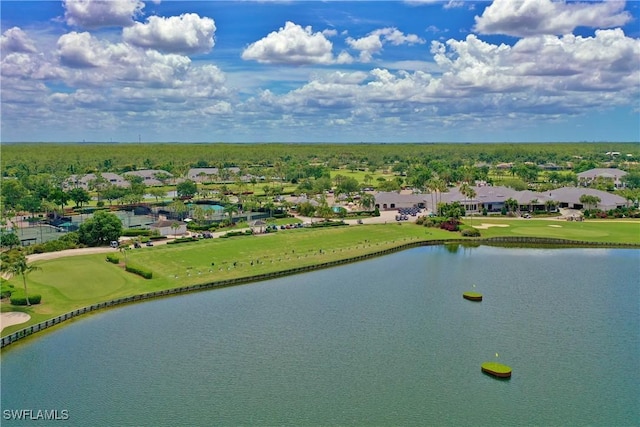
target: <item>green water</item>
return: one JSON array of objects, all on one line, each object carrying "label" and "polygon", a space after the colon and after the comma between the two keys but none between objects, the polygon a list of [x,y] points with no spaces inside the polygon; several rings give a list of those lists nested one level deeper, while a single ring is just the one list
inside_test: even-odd
[{"label": "green water", "polygon": [[[319,425],[398,426],[448,425],[637,426],[640,419],[640,250],[459,248],[430,247],[415,249],[364,262],[266,282],[175,297],[125,307],[90,316],[23,344],[14,345],[2,353],[2,425],[155,426]],[[68,410],[67,421],[8,421],[6,410]],[[495,360],[512,366],[514,376],[508,381],[494,379],[480,372],[481,362]],[[485,299],[479,303],[462,299],[463,291],[481,292]]]}]

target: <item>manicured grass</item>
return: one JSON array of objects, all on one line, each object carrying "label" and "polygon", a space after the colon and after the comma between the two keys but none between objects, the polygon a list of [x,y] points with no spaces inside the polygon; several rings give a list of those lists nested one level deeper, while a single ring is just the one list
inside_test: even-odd
[{"label": "manicured grass", "polygon": [[509,366],[496,362],[484,362],[481,366],[482,371],[499,377],[506,377],[511,375],[512,370]]},{"label": "manicured grass", "polygon": [[482,238],[504,236],[517,236],[540,237],[596,242],[619,243],[640,244],[640,221],[607,220],[603,221],[588,220],[581,222],[558,220],[515,219],[500,217],[474,217],[471,221],[467,219],[464,223],[473,225],[488,224],[495,224],[508,225],[508,227],[492,227],[480,230]]},{"label": "manicured grass", "polygon": [[464,298],[467,299],[474,301],[478,301],[482,300],[482,295],[481,293],[473,292],[464,292],[463,295]]},{"label": "manicured grass", "polygon": [[[127,272],[120,266],[107,262],[105,254],[78,256],[35,262],[41,269],[28,274],[29,291],[42,294],[42,304],[18,309],[33,316],[29,322],[9,327],[2,331],[2,335],[7,335],[24,327],[72,310],[111,299],[159,290],[240,277],[244,277],[327,262],[379,251],[419,240],[460,239],[460,234],[406,223],[394,223],[335,227],[320,229],[305,228],[279,231],[271,234],[210,239],[174,245],[163,245],[129,251],[127,260],[153,272],[153,279],[147,280]],[[547,237],[602,242],[640,244],[640,223],[628,221],[588,221],[581,223],[540,220],[517,220],[501,218],[474,218],[471,224],[489,223],[506,224],[510,227],[481,229],[482,237],[503,236],[520,236]],[[3,302],[0,308],[4,311],[17,310],[7,302]],[[18,288],[22,288],[21,278],[14,278],[10,281]]]}]

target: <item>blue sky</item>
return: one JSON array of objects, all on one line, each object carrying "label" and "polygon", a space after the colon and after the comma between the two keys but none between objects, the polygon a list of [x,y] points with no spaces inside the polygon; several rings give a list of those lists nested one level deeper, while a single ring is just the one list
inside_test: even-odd
[{"label": "blue sky", "polygon": [[6,142],[75,142],[79,141],[148,142],[493,142],[640,141],[640,2],[543,0],[445,1],[151,1],[129,0],[1,1],[1,139]]}]

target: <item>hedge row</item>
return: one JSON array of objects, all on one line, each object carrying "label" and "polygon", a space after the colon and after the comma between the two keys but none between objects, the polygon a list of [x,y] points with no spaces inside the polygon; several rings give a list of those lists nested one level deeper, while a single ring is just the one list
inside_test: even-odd
[{"label": "hedge row", "polygon": [[111,263],[115,264],[119,264],[119,257],[113,254],[109,254],[106,256],[106,260]]},{"label": "hedge row", "polygon": [[251,230],[247,230],[243,231],[230,231],[220,237],[224,238],[233,237],[238,236],[251,235],[253,234]]},{"label": "hedge row", "polygon": [[174,240],[166,242],[168,243],[166,244],[177,244],[182,243],[193,242],[198,241],[198,239],[193,237],[186,237],[182,238],[178,238]]},{"label": "hedge row", "polygon": [[151,279],[152,277],[152,272],[144,269],[140,267],[131,265],[130,264],[126,264],[125,266],[125,270],[134,274],[136,274],[146,279]]},{"label": "hedge row", "polygon": [[146,236],[150,236],[151,234],[151,230],[145,229],[126,229],[122,231],[122,236],[129,237]]},{"label": "hedge row", "polygon": [[320,228],[327,227],[340,226],[347,225],[345,222],[341,221],[324,221],[322,222],[316,222],[311,224],[310,227],[313,228]]},{"label": "hedge row", "polygon": [[[27,305],[27,299],[23,292],[18,291],[11,294],[10,301],[12,305]],[[29,304],[39,304],[41,301],[41,295],[37,294],[32,294],[34,295],[29,295]]]}]

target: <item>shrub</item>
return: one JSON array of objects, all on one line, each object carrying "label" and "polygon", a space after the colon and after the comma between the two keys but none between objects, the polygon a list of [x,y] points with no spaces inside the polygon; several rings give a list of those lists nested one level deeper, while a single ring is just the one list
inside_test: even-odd
[{"label": "shrub", "polygon": [[440,224],[440,228],[449,231],[458,231],[459,229],[459,221],[454,218],[450,218]]},{"label": "shrub", "polygon": [[152,277],[152,272],[144,269],[140,267],[128,264],[125,265],[125,270],[134,274],[136,274],[146,279],[151,279]]},{"label": "shrub", "polygon": [[119,264],[119,257],[113,254],[109,254],[106,256],[106,260],[111,263],[115,264]]},{"label": "shrub", "polygon": [[422,223],[423,226],[431,228],[437,228],[441,226],[441,225],[445,220],[445,218],[439,217],[425,217]]},{"label": "shrub", "polygon": [[0,297],[2,298],[6,298],[10,296],[15,290],[15,289],[14,285],[8,283],[3,281],[3,282],[0,287]]},{"label": "shrub", "polygon": [[475,228],[470,228],[466,229],[463,229],[461,233],[463,237],[480,237],[481,234],[479,230]]},{"label": "shrub", "polygon": [[[12,305],[27,305],[27,300],[23,291],[19,291],[11,294],[10,301]],[[41,301],[41,295],[37,294],[29,295],[29,304],[39,304]]]}]

